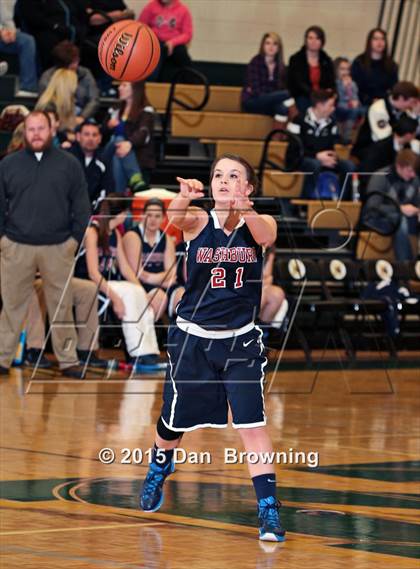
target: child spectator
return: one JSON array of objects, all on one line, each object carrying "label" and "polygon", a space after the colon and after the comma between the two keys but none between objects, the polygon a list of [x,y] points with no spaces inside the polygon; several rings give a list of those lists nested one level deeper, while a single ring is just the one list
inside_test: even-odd
[{"label": "child spectator", "polygon": [[368,106],[378,99],[384,98],[388,92],[398,81],[398,66],[388,54],[387,36],[385,31],[379,28],[375,28],[370,31],[367,37],[365,51],[356,57],[352,64],[351,70],[351,74],[359,89],[359,95],[362,105]]},{"label": "child spectator", "polygon": [[311,92],[314,91],[328,89],[335,89],[335,78],[333,62],[323,48],[326,42],[326,38],[324,30],[318,26],[311,26],[306,30],[304,38],[304,46],[296,53],[291,56],[289,61],[288,76],[289,91],[296,101],[296,105],[301,113],[304,113],[311,104]]},{"label": "child spectator", "polygon": [[191,60],[187,47],[192,38],[193,33],[192,18],[189,8],[184,4],[178,0],[151,0],[143,9],[139,16],[138,20],[148,25],[155,33],[159,40],[161,48],[161,55],[159,63],[155,70],[149,78],[148,81],[157,81],[161,79],[162,67],[167,60],[172,68],[172,74],[181,68],[191,66]]},{"label": "child spectator", "polygon": [[148,102],[145,92],[144,82],[133,83],[123,82],[118,87],[121,104],[119,108],[112,110],[106,122],[106,128],[112,135],[105,149],[105,158],[112,163],[116,192],[121,193],[125,192],[128,186],[134,193],[146,188],[150,178],[151,172],[155,165],[155,159],[153,135],[154,127],[154,110]]},{"label": "child spectator", "polygon": [[352,135],[355,125],[357,125],[360,119],[365,115],[366,109],[361,106],[358,94],[358,89],[356,84],[352,79],[350,73],[350,63],[348,59],[343,57],[338,57],[334,62],[336,77],[337,100],[336,113],[337,120],[340,131],[341,137],[345,143],[350,143],[352,139]]},{"label": "child spectator", "polygon": [[283,48],[280,36],[274,32],[264,33],[261,42],[259,52],[250,62],[247,67],[244,86],[242,90],[242,109],[247,112],[268,115],[275,118],[275,127],[284,127],[288,119],[290,109],[295,103],[287,90],[286,79],[286,70],[283,60]]}]

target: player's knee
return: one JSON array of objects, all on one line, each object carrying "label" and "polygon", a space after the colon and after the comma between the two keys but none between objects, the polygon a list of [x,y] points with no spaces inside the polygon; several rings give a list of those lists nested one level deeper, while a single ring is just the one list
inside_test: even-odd
[{"label": "player's knee", "polygon": [[272,297],[280,304],[282,303],[285,298],[285,294],[282,288],[278,286],[273,285],[272,290]]},{"label": "player's knee", "polygon": [[238,428],[238,431],[243,441],[250,441],[258,439],[263,434],[265,430],[265,426],[260,426],[258,427],[254,427],[248,428],[244,427],[242,428]]},{"label": "player's knee", "polygon": [[167,441],[172,441],[176,440],[182,436],[184,432],[176,432],[166,427],[161,417],[160,416],[157,425],[157,432],[159,436],[163,439]]}]

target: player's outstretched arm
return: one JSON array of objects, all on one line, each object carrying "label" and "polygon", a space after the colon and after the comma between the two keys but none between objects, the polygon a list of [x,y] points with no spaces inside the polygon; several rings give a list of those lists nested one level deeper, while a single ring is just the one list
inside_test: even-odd
[{"label": "player's outstretched arm", "polygon": [[239,182],[234,197],[231,203],[231,208],[233,212],[239,212],[239,213],[245,221],[252,235],[257,243],[264,247],[269,247],[275,243],[277,235],[277,224],[275,220],[271,215],[259,214],[253,209],[253,203],[250,199],[246,189],[241,189]]},{"label": "player's outstretched arm", "polygon": [[167,213],[170,223],[171,223],[180,229],[186,231],[193,231],[198,227],[200,220],[199,214],[201,210],[195,207],[190,207],[190,201],[204,197],[203,185],[199,180],[193,179],[184,179],[177,176],[177,180],[180,184],[180,191],[176,198],[173,200],[168,208]]},{"label": "player's outstretched arm", "polygon": [[242,214],[251,233],[258,244],[264,247],[269,247],[275,243],[277,235],[277,224],[275,220],[271,215],[259,214],[254,210],[252,209]]}]

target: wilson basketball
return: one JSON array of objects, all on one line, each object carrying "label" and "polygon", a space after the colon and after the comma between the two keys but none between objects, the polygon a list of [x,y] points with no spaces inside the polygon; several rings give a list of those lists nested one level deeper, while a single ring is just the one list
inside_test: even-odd
[{"label": "wilson basketball", "polygon": [[153,72],[157,65],[160,57],[160,46],[159,41],[154,32],[145,24],[132,20],[122,20],[108,27],[101,36],[98,47],[98,54],[99,60],[104,70],[115,79],[133,82],[145,79]]}]

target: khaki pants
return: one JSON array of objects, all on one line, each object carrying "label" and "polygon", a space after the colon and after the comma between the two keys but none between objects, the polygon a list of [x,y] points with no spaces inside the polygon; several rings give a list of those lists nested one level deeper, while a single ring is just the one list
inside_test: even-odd
[{"label": "khaki pants", "polygon": [[3,236],[0,241],[0,258],[1,292],[3,306],[0,318],[0,365],[9,368],[13,360],[31,299],[36,272],[39,271],[42,277],[48,314],[52,329],[52,342],[54,351],[61,369],[79,364],[76,351],[77,337],[72,314],[71,276],[77,244],[74,239],[70,238],[62,244],[38,246],[17,243]]},{"label": "khaki pants", "polygon": [[[75,309],[75,317],[78,336],[77,346],[79,350],[89,351],[98,349],[98,341],[97,337],[99,324],[98,319],[97,296],[97,287],[93,281],[73,277],[71,280],[72,288],[72,304]],[[42,279],[36,279],[34,286],[35,290],[32,296],[29,308],[26,327],[27,331],[27,337],[26,342],[28,348],[43,349],[45,338],[45,328],[46,306]]]}]

